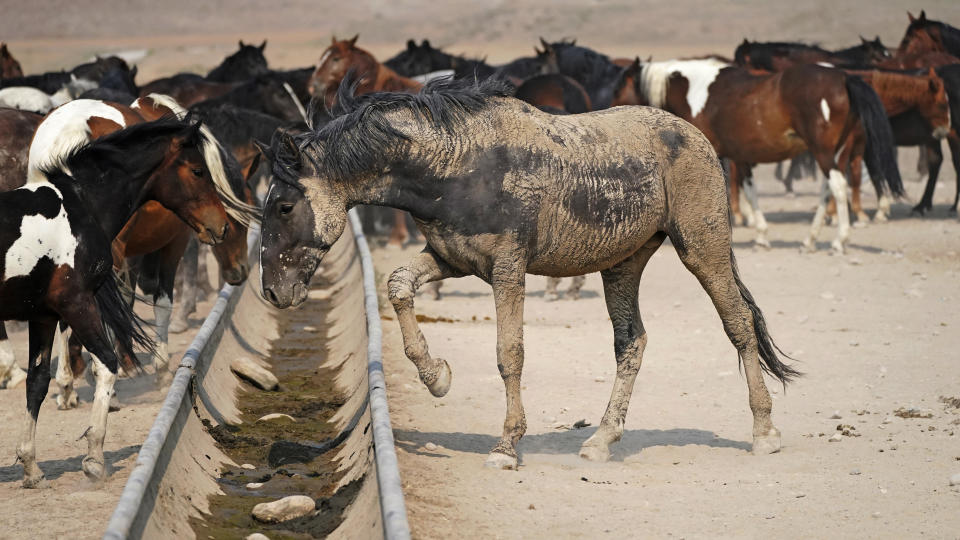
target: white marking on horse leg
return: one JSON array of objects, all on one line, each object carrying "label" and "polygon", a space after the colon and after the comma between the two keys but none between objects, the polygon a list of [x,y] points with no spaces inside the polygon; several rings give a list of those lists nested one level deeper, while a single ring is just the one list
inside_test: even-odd
[{"label": "white marking on horse leg", "polygon": [[60,390],[56,398],[56,402],[59,410],[65,410],[78,407],[78,400],[75,391],[75,382],[69,355],[69,345],[68,341],[70,334],[67,330],[61,332],[58,325],[55,335],[53,347],[53,356],[57,358],[58,362],[56,376],[56,382]]},{"label": "white marking on horse leg", "polygon": [[82,463],[82,468],[87,477],[95,481],[103,480],[105,473],[103,447],[106,431],[109,405],[116,377],[96,356],[91,355],[91,367],[94,371],[96,378],[96,387],[91,414],[91,425],[85,433],[88,443],[88,453]]},{"label": "white marking on horse leg", "polygon": [[822,98],[820,101],[820,106],[822,114],[826,122],[830,122],[830,108],[826,100]]},{"label": "white marking on horse leg", "polygon": [[770,247],[770,243],[766,236],[768,226],[763,213],[759,206],[758,197],[755,182],[751,179],[747,179],[743,184],[743,193],[748,203],[747,208],[749,208],[754,220],[755,227],[757,232],[756,244],[765,247]]},{"label": "white marking on horse leg", "polygon": [[168,351],[168,343],[169,329],[172,311],[172,300],[164,292],[156,300],[154,307],[155,317],[155,322],[157,330],[157,371],[159,374],[161,370],[172,371],[171,366],[167,365],[170,359]]},{"label": "white marking on horse leg", "polygon": [[849,236],[850,223],[847,202],[847,181],[844,175],[838,169],[831,169],[829,173],[828,183],[831,191],[836,202],[837,214],[839,223],[837,236],[832,243],[832,248],[838,253],[843,254],[845,244]]},{"label": "white marking on horse leg", "polygon": [[877,222],[887,222],[889,217],[891,208],[891,201],[887,193],[883,193],[879,198],[878,203],[878,209],[874,219]]},{"label": "white marking on horse leg", "polygon": [[808,237],[804,240],[803,245],[806,251],[812,252],[816,250],[816,240],[824,223],[826,209],[831,193],[828,180],[824,179],[821,184],[821,193],[817,208],[813,219]]},{"label": "white marking on horse leg", "polygon": [[26,372],[16,365],[16,360],[12,344],[9,340],[4,340],[0,342],[0,385],[6,380],[6,384],[5,388],[10,389],[14,388],[26,379]]},{"label": "white marking on horse leg", "polygon": [[43,474],[36,461],[35,446],[36,426],[36,422],[33,416],[27,407],[21,433],[21,437],[16,451],[17,457],[21,462],[24,468],[24,475],[23,486],[30,488],[35,487],[44,479]]}]

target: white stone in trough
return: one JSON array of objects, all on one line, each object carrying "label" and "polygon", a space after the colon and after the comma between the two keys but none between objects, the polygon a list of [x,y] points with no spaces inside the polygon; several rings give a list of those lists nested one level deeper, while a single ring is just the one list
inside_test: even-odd
[{"label": "white stone in trough", "polygon": [[288,420],[292,422],[297,422],[292,416],[286,414],[280,413],[272,413],[263,416],[258,419],[257,422],[265,421]]},{"label": "white stone in trough", "polygon": [[315,501],[310,497],[302,495],[293,495],[271,502],[258,504],[253,508],[252,515],[256,520],[267,523],[274,523],[286,521],[304,516],[313,513],[316,507]]},{"label": "white stone in trough", "polygon": [[256,386],[264,390],[275,390],[278,386],[278,380],[276,376],[249,357],[240,357],[231,362],[231,369],[235,374],[244,379],[249,381]]}]

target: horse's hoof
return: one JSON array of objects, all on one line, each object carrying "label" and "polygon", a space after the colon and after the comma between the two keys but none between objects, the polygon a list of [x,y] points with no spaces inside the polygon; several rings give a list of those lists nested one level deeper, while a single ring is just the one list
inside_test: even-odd
[{"label": "horse's hoof", "polygon": [[105,480],[105,469],[102,461],[99,461],[94,458],[88,456],[83,459],[82,464],[82,469],[87,478],[92,481],[99,482]]},{"label": "horse's hoof", "polygon": [[544,295],[547,302],[555,302],[560,300],[563,298],[562,294],[558,293],[548,293]]},{"label": "horse's hoof", "polygon": [[567,292],[566,295],[565,295],[567,299],[575,301],[580,299],[581,295],[579,291],[575,292]]},{"label": "horse's hoof", "polygon": [[111,398],[108,404],[108,412],[116,412],[122,409],[122,405],[118,399],[115,393],[111,397]]},{"label": "horse's hoof", "polygon": [[427,386],[433,396],[438,397],[443,397],[449,390],[452,378],[452,373],[448,363],[444,360],[439,358],[435,360],[441,364],[439,368],[439,373],[437,379],[431,384],[427,384]]},{"label": "horse's hoof", "polygon": [[182,333],[189,329],[189,324],[186,318],[173,318],[170,323],[168,328],[169,332],[177,334]]},{"label": "horse's hoof", "polygon": [[852,225],[853,228],[861,229],[866,227],[867,225],[867,220],[862,219],[858,219],[858,220],[853,222]]},{"label": "horse's hoof", "polygon": [[734,214],[733,217],[733,222],[735,226],[743,226],[744,222],[744,218],[742,214]]},{"label": "horse's hoof", "polygon": [[24,381],[25,381],[27,377],[27,373],[23,370],[15,366],[12,373],[7,381],[5,388],[8,389],[12,389],[16,387]]},{"label": "horse's hoof", "polygon": [[[878,212],[874,217],[873,221],[876,223],[886,223],[889,219],[887,215],[883,213]],[[919,214],[922,216],[923,214],[924,213]]]},{"label": "horse's hoof", "polygon": [[503,470],[517,470],[517,457],[511,456],[498,452],[491,452],[483,465],[487,468]]},{"label": "horse's hoof", "polygon": [[766,249],[771,249],[771,245],[770,241],[766,238],[759,238],[759,237],[755,239],[754,244],[758,247]]},{"label": "horse's hoof", "polygon": [[781,436],[779,431],[775,428],[771,428],[769,432],[763,436],[755,436],[754,438],[751,452],[755,455],[764,455],[779,452],[781,448]]},{"label": "horse's hoof", "polygon": [[785,197],[789,199],[793,199],[796,198],[796,194],[795,192],[791,190],[792,191],[788,191],[785,193]]},{"label": "horse's hoof", "polygon": [[607,462],[610,458],[610,453],[608,447],[604,446],[590,445],[584,444],[579,451],[579,456],[584,459],[595,462]]},{"label": "horse's hoof", "polygon": [[58,410],[66,410],[73,409],[78,407],[78,400],[76,392],[71,392],[68,396],[63,393],[59,394],[56,398],[56,402],[58,406]]},{"label": "horse's hoof", "polygon": [[800,252],[803,253],[812,253],[816,252],[816,242],[809,238],[804,240],[801,247]]},{"label": "horse's hoof", "polygon": [[22,483],[22,487],[28,489],[45,489],[50,487],[49,483],[42,474],[31,476],[25,476],[25,477]]},{"label": "horse's hoof", "polygon": [[834,254],[839,255],[845,255],[845,249],[843,243],[836,238],[831,244],[831,249]]}]

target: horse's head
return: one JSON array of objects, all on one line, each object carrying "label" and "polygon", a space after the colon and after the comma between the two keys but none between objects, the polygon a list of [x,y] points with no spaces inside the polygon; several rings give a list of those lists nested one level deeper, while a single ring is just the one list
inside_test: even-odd
[{"label": "horse's head", "polygon": [[292,88],[288,91],[281,78],[273,74],[266,74],[257,77],[247,83],[252,97],[260,111],[288,122],[298,122],[303,120],[294,98],[295,94],[291,94]]},{"label": "horse's head", "polygon": [[536,54],[536,60],[541,64],[540,74],[550,74],[561,73],[557,51],[556,47],[547,42],[542,36],[540,39],[542,50],[535,46],[534,50]]},{"label": "horse's head", "polygon": [[[249,273],[247,239],[248,229],[247,225],[233,216],[228,214],[230,225],[223,241],[212,247],[213,253],[219,264],[222,279],[232,285],[239,285],[245,281]],[[254,158],[247,166],[246,171],[242,171],[240,165],[224,150],[223,155],[231,186],[236,197],[251,206],[255,204],[253,193],[248,180],[256,171],[260,162],[260,152],[254,154]]]},{"label": "horse's head", "polygon": [[922,77],[926,80],[925,99],[920,100],[918,110],[931,125],[934,137],[939,139],[945,137],[951,129],[951,116],[949,102],[944,82],[937,74],[933,68],[928,68],[928,72]]},{"label": "horse's head", "polygon": [[879,36],[876,36],[874,40],[869,40],[860,35],[861,43],[860,48],[864,51],[864,55],[867,62],[872,65],[882,62],[891,58],[892,56],[889,49],[882,43]]},{"label": "horse's head", "polygon": [[5,78],[22,77],[23,75],[22,69],[19,63],[10,53],[7,47],[6,43],[0,43],[0,78]]},{"label": "horse's head", "polygon": [[424,39],[419,46],[411,39],[406,42],[406,48],[395,56],[383,64],[392,69],[402,76],[409,77],[426,74],[438,70],[454,68],[454,57],[432,47],[429,40]]},{"label": "horse's head", "polygon": [[904,36],[901,41],[897,53],[898,56],[915,53],[920,53],[930,51],[946,52],[941,33],[941,23],[926,19],[925,11],[921,11],[920,17],[916,18],[908,12],[910,22]]},{"label": "horse's head", "polygon": [[623,68],[613,85],[613,95],[611,103],[611,107],[621,105],[650,105],[647,99],[644,95],[641,86],[642,63],[639,57],[636,57],[632,63]]},{"label": "horse's head", "polygon": [[99,82],[99,87],[123,92],[135,96],[139,95],[139,90],[135,82],[135,78],[138,70],[137,65],[129,70],[113,67],[107,70],[103,75]]},{"label": "horse's head", "polygon": [[339,41],[334,37],[330,46],[324,51],[308,84],[310,95],[323,97],[328,108],[332,106],[335,100],[338,87],[349,71],[353,72],[355,78],[361,82],[375,76],[379,64],[371,54],[354,46],[359,36],[355,36],[351,39]]},{"label": "horse's head", "polygon": [[269,149],[263,151],[272,162],[274,176],[264,205],[260,255],[263,294],[268,301],[280,308],[301,304],[307,298],[307,288],[310,280],[323,258],[344,230],[347,218],[347,202],[341,186],[320,170],[316,160],[311,159],[303,153],[294,138],[284,132],[277,132]]},{"label": "horse's head", "polygon": [[265,39],[260,45],[246,44],[240,39],[238,51],[224,59],[220,65],[210,71],[207,78],[213,81],[226,82],[241,81],[269,72],[267,61],[263,53],[267,43]]}]

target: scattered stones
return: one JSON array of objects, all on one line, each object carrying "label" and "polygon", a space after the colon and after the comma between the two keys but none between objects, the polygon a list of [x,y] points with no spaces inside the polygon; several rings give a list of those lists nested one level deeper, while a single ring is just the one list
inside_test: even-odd
[{"label": "scattered stones", "polygon": [[575,429],[579,429],[587,427],[591,425],[591,424],[584,419],[581,419],[574,423],[572,427]]},{"label": "scattered stones", "polygon": [[854,469],[850,471],[849,474],[855,476],[861,475],[861,471],[858,469]]},{"label": "scattered stones", "polygon": [[239,377],[250,382],[262,390],[275,390],[280,385],[275,375],[260,365],[249,357],[239,357],[232,362],[230,368]]},{"label": "scattered stones", "polygon": [[898,417],[905,418],[932,418],[933,416],[932,412],[915,408],[908,408],[901,407],[894,411],[894,415]]},{"label": "scattered stones", "polygon": [[264,484],[260,482],[257,482],[253,483],[248,483],[245,485],[245,489],[253,491],[262,488]]},{"label": "scattered stones", "polygon": [[859,437],[862,436],[858,433],[856,433],[856,428],[851,425],[842,424],[838,424],[836,428],[837,431],[844,436],[853,437]]},{"label": "scattered stones", "polygon": [[536,510],[536,509],[535,505],[531,503],[528,507],[529,510]]},{"label": "scattered stones", "polygon": [[881,513],[876,511],[871,514],[871,515],[873,518],[877,518],[881,517]]},{"label": "scattered stones", "polygon": [[949,480],[949,485],[952,486],[960,486],[960,473],[959,473],[952,475]]},{"label": "scattered stones", "polygon": [[894,420],[892,416],[887,416],[882,422],[882,424],[889,424],[893,423]]},{"label": "scattered stones", "polygon": [[257,422],[265,421],[284,420],[288,420],[292,422],[296,422],[295,418],[287,414],[279,413],[272,413],[263,416],[258,419]]},{"label": "scattered stones", "polygon": [[309,332],[315,332],[319,329],[317,327],[313,326],[304,326],[303,329],[304,331]]},{"label": "scattered stones", "polygon": [[435,451],[439,448],[438,447],[435,443],[429,442],[424,445],[424,448],[428,451]]},{"label": "scattered stones", "polygon": [[253,508],[252,515],[256,520],[267,523],[275,523],[290,520],[310,514],[316,510],[316,504],[313,498],[302,495],[293,495],[271,502],[258,504]]},{"label": "scattered stones", "polygon": [[244,538],[246,539],[244,540],[271,540],[267,536],[261,533],[253,533]]},{"label": "scattered stones", "polygon": [[247,463],[241,465],[241,468],[247,470],[254,470],[257,468],[254,465]]},{"label": "scattered stones", "polygon": [[842,441],[843,437],[841,433],[835,433],[835,434],[828,438],[828,442],[838,442]]},{"label": "scattered stones", "polygon": [[836,410],[830,417],[830,419],[841,419],[842,417],[839,410]]}]

